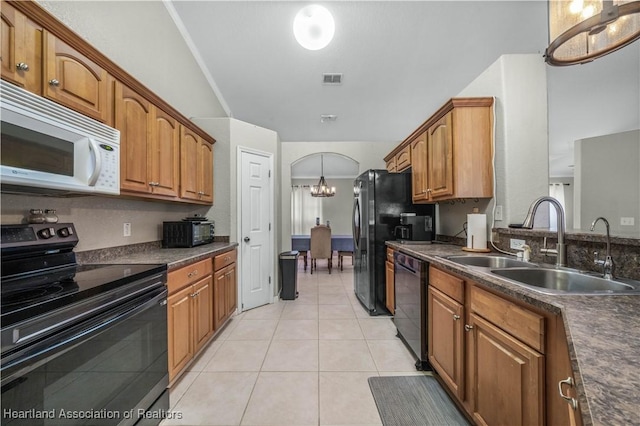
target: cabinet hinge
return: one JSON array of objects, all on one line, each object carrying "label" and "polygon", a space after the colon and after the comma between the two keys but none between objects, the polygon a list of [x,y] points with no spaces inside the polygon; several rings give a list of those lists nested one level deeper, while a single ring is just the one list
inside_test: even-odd
[{"label": "cabinet hinge", "polygon": [[271,170],[269,170],[268,172],[268,176],[270,179],[271,175]]},{"label": "cabinet hinge", "polygon": [[269,276],[268,279],[268,283],[271,284],[271,276]]},{"label": "cabinet hinge", "polygon": [[271,223],[269,223],[269,227],[268,228],[270,232],[271,229]]}]

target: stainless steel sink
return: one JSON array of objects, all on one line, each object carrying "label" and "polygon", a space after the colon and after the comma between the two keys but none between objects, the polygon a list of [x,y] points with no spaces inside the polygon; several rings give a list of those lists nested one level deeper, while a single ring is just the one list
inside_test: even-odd
[{"label": "stainless steel sink", "polygon": [[446,257],[449,260],[459,264],[476,267],[489,268],[495,269],[500,268],[527,267],[535,267],[537,266],[527,262],[521,261],[511,258],[501,256],[481,255],[455,255]]},{"label": "stainless steel sink", "polygon": [[568,293],[577,294],[640,294],[640,286],[613,280],[608,280],[598,277],[589,275],[575,271],[559,269],[543,268],[513,268],[509,269],[492,269],[491,273],[527,286],[542,293],[551,294],[564,294]]}]

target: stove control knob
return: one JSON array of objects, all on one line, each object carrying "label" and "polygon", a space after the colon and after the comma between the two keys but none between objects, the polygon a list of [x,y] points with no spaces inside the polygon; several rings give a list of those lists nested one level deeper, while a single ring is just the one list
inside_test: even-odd
[{"label": "stove control knob", "polygon": [[43,239],[48,239],[53,237],[57,234],[56,233],[54,228],[45,228],[38,231],[38,236]]},{"label": "stove control knob", "polygon": [[74,233],[70,227],[61,227],[57,232],[58,236],[62,238],[64,238],[68,237]]}]

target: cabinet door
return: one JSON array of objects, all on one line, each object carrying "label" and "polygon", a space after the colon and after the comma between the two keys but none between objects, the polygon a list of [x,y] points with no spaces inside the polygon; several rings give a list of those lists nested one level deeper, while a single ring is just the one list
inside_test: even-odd
[{"label": "cabinet door", "polygon": [[217,330],[222,324],[226,318],[227,314],[226,307],[226,292],[227,268],[223,268],[215,272],[213,278],[213,296],[214,330]]},{"label": "cabinet door", "polygon": [[427,156],[428,160],[427,165],[428,174],[427,179],[430,191],[430,198],[436,198],[453,194],[453,144],[452,121],[452,112],[449,112],[428,129],[428,152]]},{"label": "cabinet door", "polygon": [[149,179],[151,183],[151,193],[158,195],[174,196],[178,197],[180,160],[179,159],[180,128],[178,122],[172,117],[156,107],[153,107],[150,150],[148,155]]},{"label": "cabinet door", "polygon": [[390,160],[386,162],[386,168],[389,173],[393,173],[397,172],[396,158],[395,156],[390,159]]},{"label": "cabinet door", "polygon": [[395,294],[394,271],[394,264],[389,261],[385,261],[386,281],[386,306],[389,311],[393,316],[395,313]]},{"label": "cabinet door", "polygon": [[38,95],[42,95],[42,28],[5,1],[1,1],[1,30],[0,34],[1,54],[1,72],[2,78]]},{"label": "cabinet door", "polygon": [[425,132],[419,136],[411,143],[412,179],[412,198],[413,202],[424,201],[429,199],[427,176],[427,133]]},{"label": "cabinet door", "polygon": [[211,144],[201,140],[199,145],[198,168],[198,195],[200,201],[212,203],[214,195],[213,192],[213,148]]},{"label": "cabinet door", "polygon": [[136,92],[119,82],[115,83],[115,126],[120,132],[121,170],[120,174],[121,190],[132,191],[146,193],[150,191],[147,155],[150,150],[152,117],[151,112],[151,104]]},{"label": "cabinet door", "polygon": [[544,425],[544,356],[475,314],[470,314],[471,335],[468,341],[469,346],[471,391],[471,403],[474,420],[480,425]]},{"label": "cabinet door", "polygon": [[68,107],[102,122],[106,122],[108,116],[107,111],[107,72],[92,61],[44,29],[44,59],[43,63],[44,91],[43,95]]},{"label": "cabinet door", "polygon": [[198,175],[198,162],[200,143],[200,137],[184,126],[181,126],[180,149],[181,164],[180,179],[180,197],[192,200],[199,200]]},{"label": "cabinet door", "polygon": [[458,397],[462,401],[464,397],[464,311],[463,305],[429,285],[428,294],[428,322],[429,326],[428,339],[429,361],[447,385]]},{"label": "cabinet door", "polygon": [[225,306],[226,316],[230,316],[234,313],[237,307],[237,291],[236,268],[236,263],[230,265],[226,268],[225,277]]},{"label": "cabinet door", "polygon": [[194,354],[206,343],[213,332],[213,277],[208,276],[193,285],[194,295],[193,299],[194,309],[193,315],[194,349]]},{"label": "cabinet door", "polygon": [[169,371],[170,381],[180,371],[193,356],[194,351],[193,346],[192,328],[191,324],[192,318],[192,286],[190,286],[167,298],[168,306],[168,353]]}]

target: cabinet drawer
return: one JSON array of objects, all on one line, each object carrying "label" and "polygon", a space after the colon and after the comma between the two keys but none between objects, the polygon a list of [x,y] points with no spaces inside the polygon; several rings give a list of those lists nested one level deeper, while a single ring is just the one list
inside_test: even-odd
[{"label": "cabinet drawer", "polygon": [[387,261],[391,262],[393,265],[394,261],[394,250],[390,248],[387,248],[386,254],[387,256]]},{"label": "cabinet drawer", "polygon": [[176,291],[187,285],[195,282],[212,273],[212,264],[211,259],[206,259],[168,273],[168,293],[171,294]]},{"label": "cabinet drawer", "polygon": [[464,280],[444,272],[431,266],[429,270],[429,285],[433,286],[448,296],[461,303],[463,303],[464,297]]},{"label": "cabinet drawer", "polygon": [[236,250],[232,250],[216,256],[215,255],[213,263],[214,265],[214,270],[216,271],[222,268],[235,262],[236,260],[237,252]]},{"label": "cabinet drawer", "polygon": [[478,314],[539,352],[544,353],[544,317],[477,287],[473,286],[470,294],[472,311]]},{"label": "cabinet drawer", "polygon": [[411,167],[411,149],[410,145],[408,145],[396,155],[396,171],[400,172],[410,167]]}]

